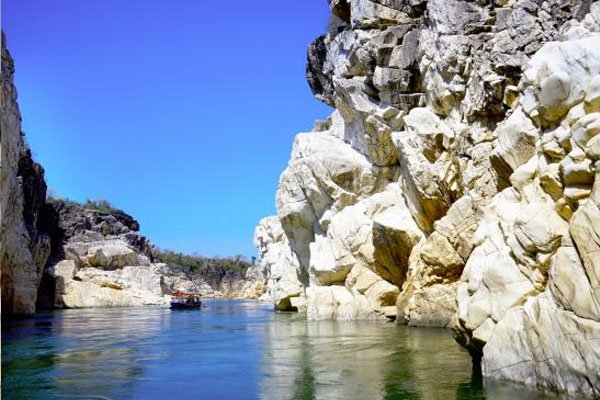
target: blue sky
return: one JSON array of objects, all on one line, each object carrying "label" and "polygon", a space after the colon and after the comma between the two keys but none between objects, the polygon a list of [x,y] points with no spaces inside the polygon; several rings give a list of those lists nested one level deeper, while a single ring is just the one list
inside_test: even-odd
[{"label": "blue sky", "polygon": [[315,119],[323,119],[332,111],[313,97],[304,76],[307,45],[325,30],[329,14],[326,0],[277,1],[131,0],[2,0],[2,24],[16,67],[16,80],[25,133],[37,159],[45,168],[48,185],[60,196],[78,200],[105,198],[140,220],[141,231],[160,247],[208,255],[256,254],[252,244],[253,229],[259,218],[275,213],[274,198],[279,175],[287,163],[295,133],[310,130]]}]

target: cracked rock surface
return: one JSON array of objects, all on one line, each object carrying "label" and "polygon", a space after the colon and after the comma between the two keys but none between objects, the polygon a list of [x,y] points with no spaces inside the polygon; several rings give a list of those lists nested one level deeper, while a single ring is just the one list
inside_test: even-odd
[{"label": "cracked rock surface", "polygon": [[471,1],[461,0],[329,0],[332,13],[328,31],[309,47],[307,77],[316,98],[336,108],[327,120],[316,123],[313,131],[296,136],[288,166],[281,176],[276,197],[277,215],[262,220],[256,234],[267,284],[265,294],[279,309],[305,309],[308,318],[345,320],[388,319],[415,326],[444,326],[453,330],[459,343],[467,348],[486,376],[600,396],[600,231],[600,3],[596,1],[520,0]]}]

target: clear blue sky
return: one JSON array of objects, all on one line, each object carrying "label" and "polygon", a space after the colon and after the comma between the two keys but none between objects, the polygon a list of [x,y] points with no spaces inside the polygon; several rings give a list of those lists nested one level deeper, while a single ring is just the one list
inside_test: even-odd
[{"label": "clear blue sky", "polygon": [[274,198],[279,175],[286,166],[295,133],[311,129],[314,119],[327,117],[331,110],[312,96],[304,75],[307,45],[325,30],[329,14],[326,0],[275,1],[135,0],[2,0],[2,24],[16,67],[16,80],[25,133],[37,159],[45,167],[48,184],[56,194],[79,201],[104,197],[140,221],[142,232],[160,247],[209,255],[256,254],[252,244],[253,229],[259,218],[275,213]]}]

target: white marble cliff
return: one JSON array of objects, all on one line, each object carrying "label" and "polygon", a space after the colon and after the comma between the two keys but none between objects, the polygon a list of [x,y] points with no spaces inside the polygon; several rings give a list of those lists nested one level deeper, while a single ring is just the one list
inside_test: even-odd
[{"label": "white marble cliff", "polygon": [[316,97],[335,108],[328,120],[316,122],[313,132],[297,134],[288,166],[281,176],[276,198],[277,215],[261,220],[255,235],[267,288],[264,296],[281,309],[305,309],[309,319],[361,320],[390,318],[409,325],[453,328],[458,341],[468,349],[485,376],[600,396],[600,79],[600,3],[594,1],[530,0],[467,1],[459,0],[329,0],[332,13],[328,32],[308,47],[307,78]]}]

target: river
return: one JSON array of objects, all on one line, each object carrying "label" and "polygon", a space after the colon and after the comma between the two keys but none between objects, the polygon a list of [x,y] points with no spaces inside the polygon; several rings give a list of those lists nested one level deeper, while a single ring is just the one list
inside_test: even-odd
[{"label": "river", "polygon": [[2,322],[2,399],[17,399],[242,399],[480,399],[498,400],[557,399],[555,395],[501,382],[484,382],[480,377],[472,376],[469,357],[454,341],[449,332],[439,329],[408,328],[389,323],[358,323],[308,322],[299,314],[274,312],[270,307],[253,301],[211,300],[203,310],[172,310],[165,308],[81,309],[40,313],[33,318]]}]

